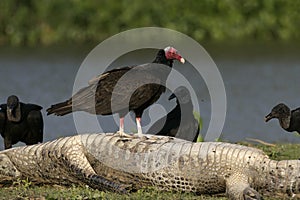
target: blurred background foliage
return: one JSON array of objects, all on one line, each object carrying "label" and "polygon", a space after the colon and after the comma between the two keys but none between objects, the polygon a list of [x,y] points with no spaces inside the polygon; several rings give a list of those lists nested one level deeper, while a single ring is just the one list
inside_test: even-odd
[{"label": "blurred background foliage", "polygon": [[179,31],[188,35],[200,42],[205,41],[246,40],[275,41],[291,41],[300,39],[300,0],[251,0],[247,1],[237,0],[189,0],[162,1],[116,0],[91,0],[87,1],[75,0],[0,0],[0,45],[26,46],[47,45],[62,43],[76,43],[99,42],[117,33],[133,28],[150,26],[170,28]]}]

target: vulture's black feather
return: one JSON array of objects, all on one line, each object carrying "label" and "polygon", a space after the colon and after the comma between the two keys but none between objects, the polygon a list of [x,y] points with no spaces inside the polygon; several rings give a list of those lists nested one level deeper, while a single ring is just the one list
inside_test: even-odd
[{"label": "vulture's black feather", "polygon": [[118,113],[120,117],[120,132],[122,133],[124,129],[124,117],[130,110],[135,112],[138,130],[138,134],[142,134],[140,121],[143,111],[157,100],[165,90],[165,82],[171,70],[173,64],[173,60],[176,59],[184,64],[184,60],[174,47],[167,47],[167,48],[159,50],[155,59],[152,63],[147,63],[147,64],[118,68],[108,71],[89,81],[89,85],[81,89],[68,100],[64,102],[53,105],[47,109],[48,115],[53,114],[61,116],[76,111],[84,111],[92,114],[109,115],[114,113]]},{"label": "vulture's black feather", "polygon": [[265,121],[267,122],[272,119],[276,117],[279,121],[281,127],[285,130],[289,132],[297,131],[300,135],[300,108],[294,109],[295,110],[290,110],[290,108],[284,104],[283,103],[279,103],[281,104],[276,105],[269,114],[265,117]]},{"label": "vulture's black feather", "polygon": [[196,142],[199,134],[199,123],[195,118],[193,112],[193,106],[190,94],[187,88],[180,86],[174,92],[170,97],[169,100],[176,97],[176,102],[177,104],[175,108],[165,116],[161,118],[157,121],[148,129],[147,134],[152,134],[159,135],[170,136],[183,139],[190,141]]},{"label": "vulture's black feather", "polygon": [[0,131],[1,135],[4,139],[4,143],[5,149],[11,148],[15,144],[20,141],[25,143],[27,145],[35,144],[43,141],[43,118],[41,113],[42,107],[38,105],[32,104],[27,104],[20,102],[17,96],[13,95],[8,97],[6,104],[0,104]]}]

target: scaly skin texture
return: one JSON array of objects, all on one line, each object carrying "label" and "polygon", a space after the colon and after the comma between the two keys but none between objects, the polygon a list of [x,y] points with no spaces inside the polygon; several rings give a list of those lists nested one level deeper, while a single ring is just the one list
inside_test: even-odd
[{"label": "scaly skin texture", "polygon": [[291,197],[296,197],[300,192],[300,160],[272,161],[261,150],[234,144],[214,142],[193,143],[178,139],[160,136],[134,137],[121,137],[117,134],[85,134],[71,137],[62,138],[54,141],[30,146],[14,148],[0,152],[0,182],[26,177],[33,181],[44,183],[67,184],[73,183],[89,185],[94,188],[124,192],[147,186],[154,186],[163,190],[187,191],[202,194],[206,193],[210,194],[226,192],[231,199],[261,199],[261,194],[285,194]]}]

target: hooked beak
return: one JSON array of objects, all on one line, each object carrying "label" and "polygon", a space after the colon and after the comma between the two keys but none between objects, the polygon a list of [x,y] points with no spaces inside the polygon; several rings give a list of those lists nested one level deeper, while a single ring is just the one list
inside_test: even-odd
[{"label": "hooked beak", "polygon": [[170,100],[176,98],[176,96],[173,92],[169,97],[168,100]]},{"label": "hooked beak", "polygon": [[270,115],[269,113],[266,117],[265,115],[265,122],[267,122],[272,119],[274,118],[271,112]]},{"label": "hooked beak", "polygon": [[175,59],[179,61],[183,64],[185,63],[185,59],[177,52],[174,56]]},{"label": "hooked beak", "polygon": [[185,63],[185,60],[179,53],[175,55],[175,59],[179,61],[183,64]]},{"label": "hooked beak", "polygon": [[180,60],[180,61],[183,65],[185,63],[185,59],[181,57]]}]

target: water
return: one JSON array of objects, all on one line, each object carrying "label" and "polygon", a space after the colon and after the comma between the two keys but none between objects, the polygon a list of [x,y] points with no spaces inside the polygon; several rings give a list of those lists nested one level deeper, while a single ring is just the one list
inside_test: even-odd
[{"label": "water", "polygon": [[[300,107],[299,87],[300,83],[300,61],[298,55],[300,48],[294,44],[290,45],[269,44],[225,45],[208,45],[204,46],[216,63],[222,75],[226,89],[227,101],[227,114],[225,124],[221,138],[232,142],[255,138],[270,142],[290,142],[299,143],[300,139],[298,135],[286,132],[280,128],[277,120],[273,120],[268,123],[264,123],[264,116],[270,112],[271,108],[280,102],[284,102],[292,108]],[[44,141],[52,140],[58,137],[77,134],[72,115],[60,117],[54,116],[46,116],[45,110],[52,104],[68,99],[71,95],[76,74],[84,58],[93,47],[77,47],[25,48],[0,48],[0,102],[4,103],[9,95],[16,94],[24,102],[36,103],[43,106],[43,115],[45,124],[44,135]],[[198,98],[201,115],[203,119],[203,134],[207,130],[210,118],[210,98],[206,87],[201,77],[193,77],[194,73],[190,73],[189,65],[180,71],[199,85],[195,90]],[[167,102],[168,93],[160,99],[158,103],[145,112],[143,119],[145,130],[152,124],[151,118],[161,116],[174,107],[175,101]],[[141,61],[152,61],[153,51],[148,50],[143,54],[133,54],[136,60],[122,58],[113,64],[144,63]],[[112,116],[98,117],[100,124],[105,125],[104,131],[116,131],[118,128]],[[127,116],[127,131],[133,130],[135,126]],[[3,141],[1,137],[0,142],[0,149],[3,149]],[[164,104],[164,109],[160,104]]]},{"label": "water", "polygon": [[295,108],[300,107],[300,97],[299,93],[300,89],[300,73],[299,46],[282,44],[249,44],[244,47],[239,44],[230,48],[225,45],[218,49],[214,49],[212,55],[215,59],[224,79],[228,101],[228,111],[224,131],[224,138],[231,140],[241,140],[244,138],[256,138],[271,142],[290,142],[299,143],[300,136],[286,132],[281,129],[277,120],[273,120],[267,123],[263,121],[264,116],[270,112],[273,106],[281,102],[285,103],[291,108]]}]

